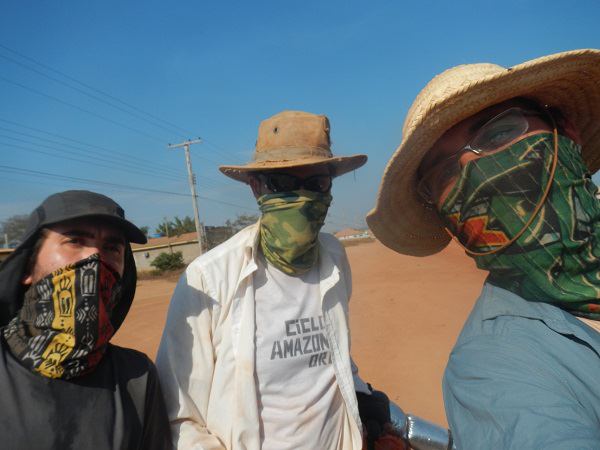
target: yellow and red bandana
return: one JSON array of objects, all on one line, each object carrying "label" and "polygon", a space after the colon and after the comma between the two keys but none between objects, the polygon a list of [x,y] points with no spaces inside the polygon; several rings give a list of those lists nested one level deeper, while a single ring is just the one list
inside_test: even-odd
[{"label": "yellow and red bandana", "polygon": [[91,371],[100,361],[115,330],[111,320],[112,312],[121,296],[121,277],[111,268],[100,260],[99,255],[95,254],[85,259],[59,269],[32,285],[26,292],[22,309],[3,330],[4,337],[13,355],[27,368],[49,378],[73,378]]}]

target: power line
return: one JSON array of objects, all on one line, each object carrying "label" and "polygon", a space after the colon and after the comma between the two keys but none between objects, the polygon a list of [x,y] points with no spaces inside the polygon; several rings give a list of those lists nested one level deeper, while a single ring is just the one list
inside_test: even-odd
[{"label": "power line", "polygon": [[118,126],[129,130],[151,139],[161,142],[164,140],[159,137],[121,123],[113,120],[102,115],[93,112],[51,95],[45,93],[25,85],[2,76],[0,76],[0,80],[16,86],[52,100],[98,118]]},{"label": "power line", "polygon": [[[48,177],[52,179],[59,179],[87,184],[87,183],[111,187],[116,187],[128,190],[135,190],[156,193],[187,197],[191,197],[191,194],[184,194],[176,192],[154,189],[145,188],[141,187],[115,183],[105,182],[105,181],[74,177],[27,169],[2,165],[0,165],[0,171],[7,171],[11,173]],[[201,195],[197,197],[210,202],[217,203],[242,209],[254,211],[253,209],[233,203],[219,200]]]},{"label": "power line", "polygon": [[[32,144],[58,151],[60,153],[69,155],[68,158],[73,161],[81,162],[87,164],[92,164],[95,166],[122,171],[129,173],[131,172],[144,175],[160,178],[171,181],[181,181],[180,177],[168,176],[142,170],[138,168],[112,164],[103,164],[106,160],[99,158],[89,157],[101,161],[100,163],[72,156],[74,152],[67,150],[56,149],[56,148],[40,144],[36,144],[28,141],[19,141],[22,142]],[[61,157],[55,153],[54,153],[22,146],[17,144],[4,142],[0,141],[0,145],[8,146],[26,151],[47,155],[53,157]],[[16,139],[9,136],[5,136],[0,134],[0,138]]]},{"label": "power line", "polygon": [[[20,136],[24,136],[36,139],[45,142],[49,142],[64,147],[68,147],[76,150],[75,152],[68,150],[13,137],[12,136],[0,135],[2,137],[28,144],[39,146],[65,153],[74,154],[83,154],[85,157],[109,163],[117,163],[130,167],[132,171],[140,173],[177,181],[181,181],[181,174],[174,169],[170,170],[161,165],[155,165],[147,163],[139,158],[115,156],[112,156],[118,161],[102,156],[93,156],[96,155],[105,155],[106,151],[101,153],[96,151],[85,149],[69,144],[21,132],[0,126],[0,129]],[[226,185],[225,181],[206,176],[203,176],[202,184],[212,187],[218,187]],[[33,128],[34,131],[52,135],[74,142],[80,143],[87,146],[98,147],[90,144],[68,138],[41,130]],[[12,145],[27,151],[49,154],[41,151],[5,143],[5,145]],[[0,118],[0,121],[6,122],[30,129],[32,128],[10,121],[5,120]],[[118,153],[107,149],[105,150],[111,153]],[[117,164],[114,168],[121,169]],[[211,183],[205,183],[205,181],[211,181]]]},{"label": "power line", "polygon": [[[164,165],[152,164],[151,162],[142,160],[139,158],[133,157],[126,153],[82,141],[70,138],[62,135],[26,125],[6,119],[0,118],[0,121],[29,130],[71,142],[80,145],[101,150],[101,152],[97,151],[89,150],[91,153],[105,155],[108,153],[115,156],[112,157],[124,161],[129,162],[165,172],[169,172],[175,176],[180,176],[180,172],[175,169],[166,169]],[[12,133],[35,138],[47,142],[58,143],[58,142],[45,138],[5,128],[1,128]],[[68,146],[72,148],[80,148],[60,142],[59,145]]]},{"label": "power line", "polygon": [[133,186],[116,183],[114,183],[98,180],[62,175],[22,168],[0,165],[0,169],[2,169],[18,173],[32,174],[38,176],[43,176],[56,179],[60,179],[77,182],[91,183],[96,185],[117,187],[156,193],[168,194],[172,195],[188,197],[190,195],[176,192]]},{"label": "power line", "polygon": [[49,71],[55,73],[84,87],[99,94],[103,95],[133,110],[143,114],[156,120],[164,123],[184,133],[192,134],[193,136],[194,133],[179,126],[145,111],[118,98],[79,80],[63,72],[46,65],[34,59],[4,45],[0,44],[0,48],[4,49]]},{"label": "power line", "polygon": [[[89,93],[84,90],[71,85],[68,83],[44,73],[36,69],[4,55],[0,54],[0,58],[3,58],[11,62],[59,84],[82,94],[90,98],[116,109],[153,125],[169,132],[173,134],[173,130],[161,124],[146,118],[138,114],[133,112],[95,95]],[[179,131],[177,133],[181,135]]]},{"label": "power line", "polygon": [[235,162],[243,162],[242,158],[241,158],[226,150],[207,139],[203,137],[203,141],[210,146],[214,148],[218,151],[223,155],[227,155],[231,157],[232,157]]},{"label": "power line", "polygon": [[[4,142],[0,141],[0,145],[49,156],[59,158],[61,154],[66,155],[71,160],[99,167],[122,171],[128,173],[136,173],[142,175],[150,176],[154,178],[161,178],[170,181],[182,182],[181,176],[177,175],[170,175],[167,173],[163,174],[160,169],[150,169],[151,171],[142,167],[137,167],[132,163],[116,163],[112,160],[104,158],[87,155],[84,153],[82,156],[89,159],[83,159],[71,155],[81,155],[81,153],[29,141],[0,134],[0,138],[10,139],[22,143],[29,144],[53,150],[58,153],[45,151],[38,148],[32,148],[13,143]],[[202,179],[202,185],[215,189],[219,189],[226,184],[205,183]],[[102,162],[100,163],[94,161],[94,160]],[[1,126],[0,129],[5,129]]]},{"label": "power line", "polygon": [[[156,141],[163,142],[164,140],[157,136],[145,132],[116,121],[102,115],[78,106],[54,96],[45,93],[15,81],[2,76],[0,76],[0,80],[13,85],[17,86],[41,96],[48,98],[59,103],[70,107],[110,123],[129,130]],[[215,164],[217,163],[202,155],[197,155],[200,157],[206,159]]]},{"label": "power line", "polygon": [[[91,94],[64,81],[60,80],[32,67],[0,53],[0,57],[20,66],[69,88],[81,93],[97,101],[101,102],[144,121],[168,131],[178,130],[180,136],[184,136],[182,132],[192,136],[197,134],[141,109],[110,94],[81,81],[74,77],[40,62],[35,59],[4,45],[0,44],[1,48],[50,72],[58,75],[102,96],[109,98],[112,102],[116,102],[144,115],[153,119],[152,121],[140,116],[140,114],[136,114],[99,97]],[[223,154],[228,155],[239,161],[238,157],[209,141],[205,139],[203,140]],[[162,122],[172,129],[168,128],[157,122]]]}]

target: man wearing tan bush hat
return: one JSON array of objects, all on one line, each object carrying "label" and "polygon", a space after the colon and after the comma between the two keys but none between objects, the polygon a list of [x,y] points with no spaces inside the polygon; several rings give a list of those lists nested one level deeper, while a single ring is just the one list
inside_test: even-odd
[{"label": "man wearing tan bush hat", "polygon": [[591,176],[600,166],[600,50],[578,50],[546,56],[507,69],[493,64],[470,64],[452,68],[432,79],[417,97],[406,117],[402,142],[387,165],[376,206],[366,219],[374,233],[385,245],[401,253],[417,256],[433,255],[454,239],[489,275],[479,299],[467,321],[450,356],[443,382],[446,411],[458,449],[600,449],[600,205]]},{"label": "man wearing tan bush hat", "polygon": [[351,360],[347,313],[352,286],[349,264],[343,247],[333,236],[320,232],[332,199],[331,193],[332,179],[364,165],[367,155],[343,157],[331,155],[328,117],[297,111],[284,111],[260,123],[253,162],[240,166],[223,166],[219,169],[226,175],[251,187],[261,212],[261,219],[194,261],[182,277],[173,296],[157,360],[177,448],[244,449],[361,449],[362,443],[358,396],[366,403],[380,400],[359,377]]}]

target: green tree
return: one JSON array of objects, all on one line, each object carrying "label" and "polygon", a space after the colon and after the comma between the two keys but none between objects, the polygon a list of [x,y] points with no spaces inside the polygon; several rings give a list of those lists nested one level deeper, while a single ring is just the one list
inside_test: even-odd
[{"label": "green tree", "polygon": [[14,215],[5,220],[0,223],[0,238],[3,246],[5,239],[5,234],[10,246],[11,243],[16,243],[20,240],[24,233],[26,229],[29,215]]},{"label": "green tree", "polygon": [[156,233],[161,233],[161,234],[170,236],[174,234],[174,227],[172,223],[166,218],[164,218],[163,222],[158,225],[155,230]]},{"label": "green tree", "polygon": [[182,234],[196,231],[194,219],[190,216],[186,216],[182,219],[175,215],[173,222],[175,233],[178,235]]},{"label": "green tree", "polygon": [[165,235],[172,236],[196,231],[195,226],[195,222],[193,218],[189,216],[185,216],[183,219],[176,216],[171,220],[165,218],[161,224],[160,223],[156,229],[156,233],[161,233]]},{"label": "green tree", "polygon": [[227,220],[225,225],[229,227],[233,230],[234,234],[247,226],[252,224],[259,220],[259,216],[252,214],[237,214],[237,218],[233,221]]},{"label": "green tree", "polygon": [[183,258],[182,252],[178,251],[173,253],[160,253],[150,264],[157,269],[160,273],[167,271],[179,269],[184,267],[185,265]]},{"label": "green tree", "polygon": [[141,226],[140,228],[139,226],[140,232],[141,230],[143,234],[147,236],[149,232],[149,227],[147,226]]}]

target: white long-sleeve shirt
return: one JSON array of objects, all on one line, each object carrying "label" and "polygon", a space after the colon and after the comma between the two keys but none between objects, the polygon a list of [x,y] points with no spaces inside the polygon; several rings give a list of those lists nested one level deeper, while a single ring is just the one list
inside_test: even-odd
[{"label": "white long-sleeve shirt", "polygon": [[[173,295],[157,359],[157,364],[175,442],[178,449],[237,449],[260,450],[258,395],[255,379],[255,307],[253,275],[257,269],[258,245],[258,224],[241,231],[229,240],[193,261],[180,280]],[[319,237],[320,249],[319,265],[321,306],[325,325],[324,331],[330,344],[333,366],[342,398],[352,420],[351,429],[343,448],[360,449],[362,444],[360,419],[354,390],[368,392],[366,385],[357,375],[357,370],[350,358],[350,338],[348,326],[348,303],[351,293],[351,275],[344,248],[333,236],[321,233]]]}]

